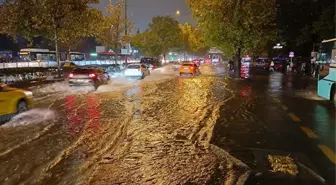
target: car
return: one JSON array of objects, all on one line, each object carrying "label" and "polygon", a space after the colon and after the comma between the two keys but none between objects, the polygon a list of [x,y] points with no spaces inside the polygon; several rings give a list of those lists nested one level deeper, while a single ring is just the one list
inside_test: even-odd
[{"label": "car", "polygon": [[0,83],[0,123],[3,123],[8,121],[13,117],[18,114],[24,112],[33,107],[33,93],[30,91],[28,91],[16,88],[10,87],[4,84]]},{"label": "car", "polygon": [[180,76],[186,74],[188,74],[194,76],[200,73],[199,69],[196,64],[192,63],[183,63],[179,69]]},{"label": "car", "polygon": [[68,74],[68,80],[69,86],[91,86],[97,89],[99,85],[103,84],[108,83],[108,82],[110,78],[108,74],[102,68],[88,67],[84,67],[80,68],[75,68],[72,72]]},{"label": "car", "polygon": [[145,77],[150,75],[150,72],[146,65],[142,64],[129,64],[126,68],[124,73],[125,75],[125,77],[136,77],[141,79],[145,78]]},{"label": "car", "polygon": [[173,66],[174,71],[176,71],[181,67],[181,63],[179,62],[175,62],[174,61]]}]

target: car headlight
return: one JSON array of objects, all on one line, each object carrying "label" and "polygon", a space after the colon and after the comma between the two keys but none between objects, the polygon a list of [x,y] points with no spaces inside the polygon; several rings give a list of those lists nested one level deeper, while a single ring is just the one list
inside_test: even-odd
[{"label": "car headlight", "polygon": [[24,93],[26,96],[31,98],[32,96],[33,98],[33,93],[30,91],[24,91]]}]

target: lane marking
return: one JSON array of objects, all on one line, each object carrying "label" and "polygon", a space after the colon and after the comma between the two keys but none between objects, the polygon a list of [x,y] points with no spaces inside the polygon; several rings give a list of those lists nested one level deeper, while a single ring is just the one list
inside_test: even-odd
[{"label": "lane marking", "polygon": [[320,149],[328,158],[332,163],[336,164],[336,155],[334,151],[327,146],[323,145],[318,145],[318,146]]},{"label": "lane marking", "polygon": [[301,119],[293,113],[288,113],[288,114],[291,118],[293,121],[297,122],[301,122]]},{"label": "lane marking", "polygon": [[319,138],[318,137],[310,128],[302,126],[300,126],[301,130],[309,137],[315,139]]},{"label": "lane marking", "polygon": [[277,98],[273,98],[273,101],[277,103],[278,103],[282,102]]}]

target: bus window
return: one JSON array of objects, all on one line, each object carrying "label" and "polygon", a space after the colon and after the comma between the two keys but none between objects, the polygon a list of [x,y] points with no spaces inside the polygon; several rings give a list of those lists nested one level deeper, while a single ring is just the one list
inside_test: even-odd
[{"label": "bus window", "polygon": [[84,61],[85,59],[85,58],[84,54],[71,54],[70,58],[71,56],[71,61]]}]

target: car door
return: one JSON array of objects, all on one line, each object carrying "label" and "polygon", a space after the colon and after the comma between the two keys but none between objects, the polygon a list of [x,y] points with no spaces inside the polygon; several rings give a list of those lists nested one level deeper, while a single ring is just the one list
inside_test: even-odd
[{"label": "car door", "polygon": [[10,104],[11,98],[10,92],[5,89],[7,88],[3,86],[2,87],[0,83],[0,116],[8,114],[11,114],[11,108]]}]

